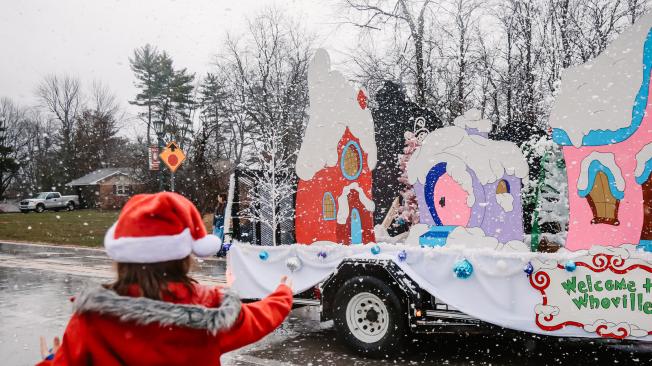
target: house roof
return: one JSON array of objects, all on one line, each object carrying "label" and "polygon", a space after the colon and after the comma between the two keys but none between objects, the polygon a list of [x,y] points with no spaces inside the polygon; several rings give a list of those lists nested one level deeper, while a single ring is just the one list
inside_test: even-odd
[{"label": "house roof", "polygon": [[584,64],[571,67],[563,71],[559,90],[551,110],[549,124],[553,129],[553,140],[560,145],[587,146],[596,146],[614,144],[624,141],[637,131],[642,122],[648,102],[648,94],[652,64],[652,14],[643,17],[611,43],[602,54]]},{"label": "house roof", "polygon": [[129,176],[134,178],[135,173],[134,169],[130,168],[102,168],[104,169],[99,169],[85,175],[79,178],[67,183],[66,186],[81,186],[96,185],[101,181],[107,178],[117,174],[121,174]]}]

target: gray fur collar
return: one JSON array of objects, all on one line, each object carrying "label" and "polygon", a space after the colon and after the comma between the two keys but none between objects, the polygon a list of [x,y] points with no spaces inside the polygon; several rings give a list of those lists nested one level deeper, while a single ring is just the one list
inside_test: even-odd
[{"label": "gray fur collar", "polygon": [[206,330],[214,335],[219,331],[231,328],[237,319],[241,308],[241,300],[232,292],[224,290],[222,301],[218,308],[210,308],[194,305],[177,304],[140,297],[121,296],[111,290],[102,287],[86,290],[74,300],[74,311],[79,313],[92,312],[118,317],[123,322],[133,321],[138,324],[145,325],[153,323],[158,323],[164,326],[175,326]]}]

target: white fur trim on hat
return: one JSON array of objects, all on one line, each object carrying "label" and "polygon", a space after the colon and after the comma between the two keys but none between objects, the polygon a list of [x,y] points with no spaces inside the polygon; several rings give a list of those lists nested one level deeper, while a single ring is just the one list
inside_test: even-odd
[{"label": "white fur trim on hat", "polygon": [[[166,235],[147,237],[127,237],[115,238],[115,229],[116,223],[109,228],[104,239],[104,243],[108,256],[116,262],[127,263],[154,263],[182,259],[188,256],[193,252],[199,256],[203,255],[193,251],[195,243],[189,229],[186,229],[180,233],[175,235]],[[215,254],[220,249],[219,244],[216,250],[211,254]],[[197,241],[198,242],[205,240],[205,238]]]}]

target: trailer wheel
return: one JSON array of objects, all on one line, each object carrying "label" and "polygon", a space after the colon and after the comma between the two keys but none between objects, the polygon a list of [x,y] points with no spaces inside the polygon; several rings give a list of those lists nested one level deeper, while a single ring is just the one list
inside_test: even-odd
[{"label": "trailer wheel", "polygon": [[350,347],[359,352],[374,357],[382,357],[402,350],[401,346],[407,333],[406,314],[400,300],[391,287],[375,277],[367,276],[358,276],[346,281],[336,294],[333,318],[338,333]]}]

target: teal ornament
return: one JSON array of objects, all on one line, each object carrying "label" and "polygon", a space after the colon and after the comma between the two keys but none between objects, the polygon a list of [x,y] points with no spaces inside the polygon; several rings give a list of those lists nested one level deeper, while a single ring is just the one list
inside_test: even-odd
[{"label": "teal ornament", "polygon": [[402,262],[406,260],[407,258],[407,254],[405,250],[401,250],[398,254],[398,260]]},{"label": "teal ornament", "polygon": [[575,262],[571,260],[570,260],[566,262],[564,266],[565,270],[569,272],[573,272],[576,270],[577,266]]},{"label": "teal ornament", "polygon": [[371,249],[371,253],[375,255],[379,254],[381,252],[381,248],[377,245],[373,245]]},{"label": "teal ornament", "polygon": [[523,270],[527,275],[528,276],[532,275],[533,271],[534,273],[534,268],[530,261],[526,265]]},{"label": "teal ornament", "polygon": [[473,267],[471,263],[466,258],[455,263],[453,270],[457,278],[462,279],[467,279],[472,275],[473,271]]},{"label": "teal ornament", "polygon": [[266,261],[269,257],[269,253],[266,251],[264,250],[259,253],[259,257],[262,261]]}]

